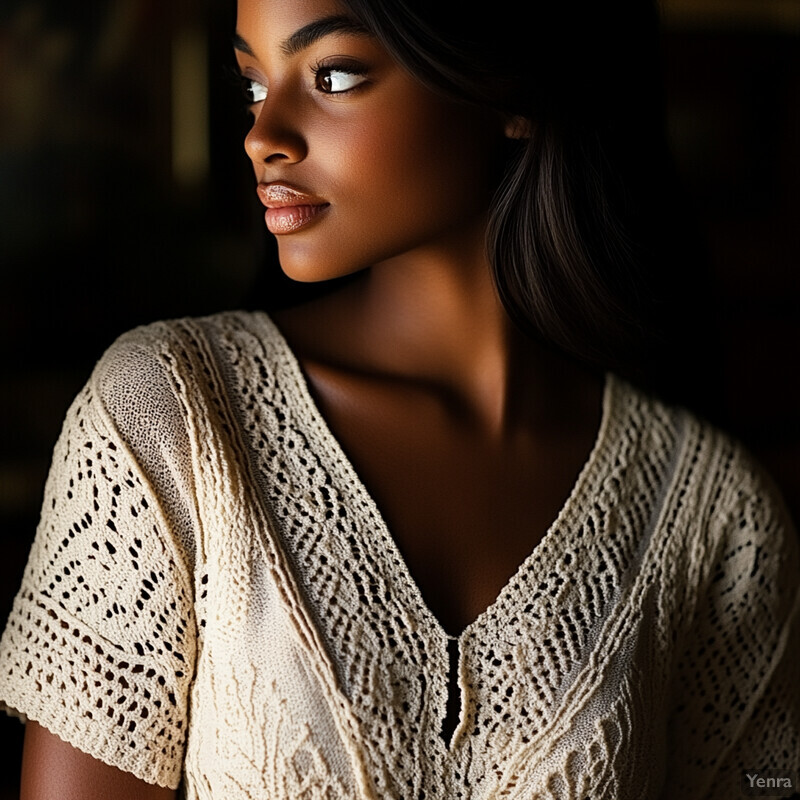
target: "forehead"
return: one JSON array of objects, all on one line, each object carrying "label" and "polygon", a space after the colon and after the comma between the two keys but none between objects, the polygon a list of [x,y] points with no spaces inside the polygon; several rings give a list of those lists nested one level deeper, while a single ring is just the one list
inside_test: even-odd
[{"label": "forehead", "polygon": [[304,26],[317,20],[347,14],[341,4],[335,0],[237,0],[237,32],[253,46],[282,41]]}]

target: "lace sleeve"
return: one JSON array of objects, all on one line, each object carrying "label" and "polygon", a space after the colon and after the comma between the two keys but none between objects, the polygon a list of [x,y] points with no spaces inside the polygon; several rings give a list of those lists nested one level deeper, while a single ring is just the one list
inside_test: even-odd
[{"label": "lace sleeve", "polygon": [[20,589],[0,645],[0,702],[9,712],[37,721],[60,738],[92,756],[149,782],[176,789],[180,780],[187,723],[187,702],[196,646],[191,583],[181,551],[154,491],[89,384],[72,405],[55,451],[45,491],[42,515]]},{"label": "lace sleeve", "polygon": [[707,539],[710,567],[703,592],[698,597],[695,620],[678,665],[670,749],[673,759],[667,775],[669,790],[665,797],[723,799],[741,795],[743,772],[774,770],[797,773],[800,768],[800,685],[795,674],[800,657],[800,567],[796,533],[782,503],[767,478],[746,458],[731,470],[743,477],[715,498],[717,529],[722,532]]},{"label": "lace sleeve", "polygon": [[707,800],[722,800],[742,794],[742,787],[757,788],[757,778],[774,780],[773,787],[786,788],[785,780],[791,780],[793,791],[782,796],[800,797],[800,684],[797,669],[800,658],[800,608],[796,602],[793,614],[783,633],[784,642],[782,655],[776,663],[758,698],[752,714],[743,726],[736,741],[724,760],[707,796]]}]

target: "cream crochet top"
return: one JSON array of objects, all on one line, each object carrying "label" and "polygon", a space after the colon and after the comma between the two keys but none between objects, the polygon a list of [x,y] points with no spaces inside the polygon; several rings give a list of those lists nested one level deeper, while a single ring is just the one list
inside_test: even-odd
[{"label": "cream crochet top", "polygon": [[[106,353],[69,412],[47,482],[41,524],[0,650],[0,697],[7,709],[35,721],[90,755],[195,800],[370,800],[718,798],[738,797],[743,769],[800,769],[798,562],[794,533],[771,487],[737,444],[683,411],[664,406],[609,375],[595,446],[559,516],[496,599],[457,639],[448,636],[426,605],[374,503],[313,403],[296,360],[268,316],[257,313],[232,313],[157,324],[127,333]],[[449,695],[461,712],[452,736],[441,735]]]}]

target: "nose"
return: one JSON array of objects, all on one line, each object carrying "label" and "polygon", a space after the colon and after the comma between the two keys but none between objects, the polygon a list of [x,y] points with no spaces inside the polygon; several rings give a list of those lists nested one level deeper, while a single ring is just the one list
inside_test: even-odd
[{"label": "nose", "polygon": [[307,151],[306,143],[300,129],[299,120],[300,116],[297,109],[292,109],[291,105],[276,92],[270,92],[267,98],[263,100],[252,127],[245,138],[245,151],[255,166],[262,164],[293,163],[304,159]]}]

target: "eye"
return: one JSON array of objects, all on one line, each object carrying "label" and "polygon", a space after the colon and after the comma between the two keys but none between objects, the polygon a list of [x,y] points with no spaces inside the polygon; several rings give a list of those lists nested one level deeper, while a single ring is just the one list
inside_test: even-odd
[{"label": "eye", "polygon": [[366,81],[366,77],[363,71],[359,71],[351,67],[324,66],[316,68],[315,72],[316,86],[322,92],[329,94],[335,94],[344,93],[354,89]]},{"label": "eye", "polygon": [[254,79],[242,76],[242,88],[245,100],[249,104],[255,104],[261,102],[267,98],[267,87]]}]

